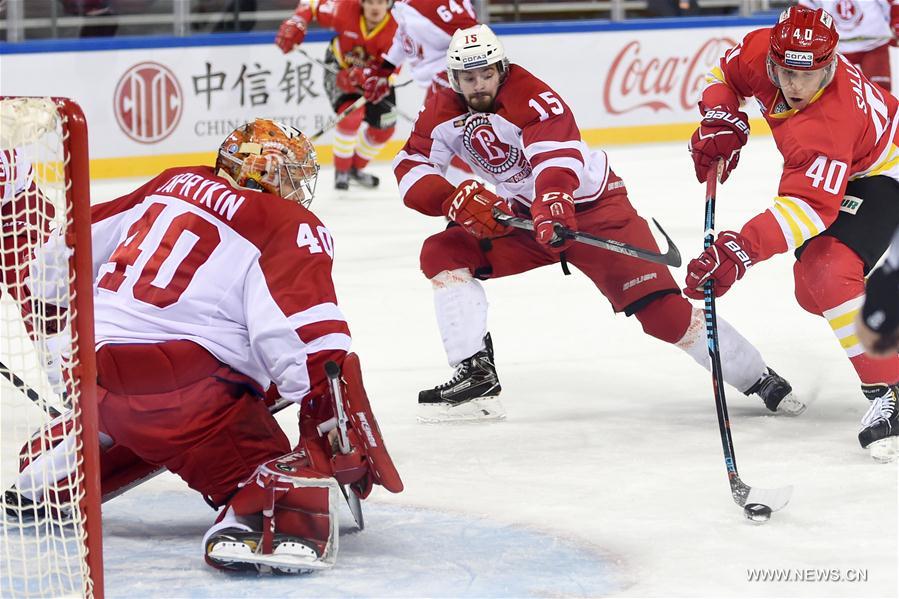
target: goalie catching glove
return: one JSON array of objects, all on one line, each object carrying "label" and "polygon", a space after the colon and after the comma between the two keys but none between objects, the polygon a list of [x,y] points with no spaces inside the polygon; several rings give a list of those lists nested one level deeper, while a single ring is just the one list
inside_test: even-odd
[{"label": "goalie catching glove", "polygon": [[505,200],[489,190],[481,183],[473,179],[469,179],[460,183],[454,192],[444,201],[442,209],[449,219],[460,225],[473,235],[479,239],[489,239],[505,234],[506,226],[498,222],[494,217],[494,208],[511,216],[512,212],[508,204]]}]

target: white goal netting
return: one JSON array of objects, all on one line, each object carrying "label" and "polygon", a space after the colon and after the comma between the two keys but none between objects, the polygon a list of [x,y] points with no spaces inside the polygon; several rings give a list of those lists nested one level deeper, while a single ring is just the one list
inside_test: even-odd
[{"label": "white goal netting", "polygon": [[[87,483],[84,464],[83,375],[78,318],[91,319],[90,309],[79,312],[83,305],[76,290],[75,224],[86,212],[89,236],[89,211],[79,213],[75,199],[89,206],[89,197],[76,198],[76,178],[87,176],[72,169],[72,152],[87,152],[85,128],[74,138],[66,102],[39,98],[0,98],[0,341],[0,412],[2,519],[0,530],[0,597],[94,596],[97,590],[90,570]],[[84,345],[92,350],[92,339]]]}]

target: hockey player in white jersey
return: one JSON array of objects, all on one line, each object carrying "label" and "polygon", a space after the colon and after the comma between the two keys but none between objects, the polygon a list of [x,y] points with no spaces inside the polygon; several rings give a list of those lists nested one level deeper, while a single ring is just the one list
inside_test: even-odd
[{"label": "hockey player in white jersey", "polygon": [[813,9],[821,8],[831,15],[839,37],[838,51],[863,72],[868,79],[891,92],[891,72],[889,47],[896,44],[899,33],[899,0],[799,0],[797,4]]},{"label": "hockey player in white jersey", "polygon": [[[451,227],[425,240],[420,256],[422,272],[432,282],[438,324],[450,366],[456,369],[450,381],[419,393],[419,419],[430,422],[499,419],[506,414],[498,398],[501,389],[487,326],[487,301],[481,280],[517,274],[566,259],[591,279],[616,311],[635,316],[647,334],[675,345],[708,369],[709,361],[701,310],[695,309],[681,294],[667,267],[563,239],[554,234],[557,224],[656,251],[657,247],[647,224],[632,207],[623,181],[610,169],[605,151],[591,151],[583,142],[571,110],[556,91],[517,64],[509,64],[500,41],[486,25],[456,31],[447,54],[448,76],[453,87],[436,92],[426,103],[407,142],[393,163],[404,204],[426,215],[451,219]],[[758,394],[770,410],[798,413],[805,407],[792,395],[790,384],[767,367],[759,352],[730,325],[721,326],[725,379],[747,395]],[[496,194],[474,179],[455,186],[444,175],[452,156],[464,158],[479,178],[496,186]],[[535,233],[506,228],[494,219],[494,209],[533,219]],[[535,319],[551,326],[553,310],[565,309],[562,299],[556,306],[534,306]]]},{"label": "hockey player in white jersey", "polygon": [[[362,384],[359,360],[350,350],[349,327],[339,307],[330,275],[334,243],[327,228],[309,211],[319,167],[311,144],[299,131],[276,122],[260,119],[236,129],[221,145],[215,169],[205,166],[169,169],[128,195],[93,208],[92,222],[100,432],[108,440],[101,458],[103,496],[109,496],[147,473],[147,465],[169,468],[221,512],[203,540],[206,562],[220,569],[296,573],[331,567],[335,562],[338,545],[336,505],[340,487],[364,499],[377,483],[396,493],[403,485],[384,446]],[[274,387],[282,399],[299,405],[300,442],[293,449],[263,399]],[[39,460],[23,465],[16,487],[39,510],[54,490],[46,487]],[[31,269],[52,268],[51,247]],[[343,370],[339,380],[326,376],[325,365],[331,361]]]}]

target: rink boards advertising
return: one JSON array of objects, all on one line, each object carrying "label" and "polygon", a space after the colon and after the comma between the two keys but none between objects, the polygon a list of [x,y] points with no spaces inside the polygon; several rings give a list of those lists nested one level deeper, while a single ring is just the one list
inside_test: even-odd
[{"label": "rink boards advertising", "polygon": [[[83,108],[90,126],[91,172],[97,178],[152,174],[169,165],[208,161],[214,148],[237,125],[258,116],[285,121],[306,132],[321,129],[333,115],[323,87],[323,70],[300,53],[282,54],[272,42],[273,33],[247,33],[179,38],[175,37],[37,41],[1,45],[0,89],[4,95],[52,95],[73,97]],[[708,67],[727,49],[753,28],[767,24],[767,19],[696,19],[662,21],[557,23],[495,26],[511,59],[551,83],[573,109],[586,141],[593,146],[688,139],[697,117],[695,106]],[[415,116],[424,92],[411,84],[398,91],[400,111]],[[412,125],[400,117],[394,139],[383,150],[382,157],[393,157]],[[329,32],[319,31],[310,35],[303,48],[313,56],[323,56]],[[318,145],[323,163],[331,162],[330,133]],[[754,134],[767,129],[752,105]]]}]

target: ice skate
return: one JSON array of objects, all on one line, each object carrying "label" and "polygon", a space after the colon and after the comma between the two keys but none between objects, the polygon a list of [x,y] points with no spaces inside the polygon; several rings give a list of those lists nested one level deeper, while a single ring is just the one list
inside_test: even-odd
[{"label": "ice skate", "polygon": [[888,463],[896,460],[899,455],[899,410],[896,405],[899,401],[899,386],[873,385],[863,385],[861,389],[870,402],[870,407],[862,419],[861,424],[861,430],[858,435],[859,442],[862,447],[868,449],[872,458],[876,461],[882,463]]},{"label": "ice skate", "polygon": [[349,189],[350,173],[349,171],[335,171],[335,189],[341,191],[345,191]]},{"label": "ice skate", "polygon": [[355,168],[352,168],[349,172],[350,179],[364,188],[373,189],[378,187],[380,182],[379,178],[373,174],[362,171]]},{"label": "ice skate", "polygon": [[492,343],[489,333],[484,337],[485,349],[464,360],[458,365],[452,378],[447,382],[432,389],[421,391],[419,395],[419,408],[418,421],[427,423],[499,420],[505,418],[505,411],[498,397],[502,390],[495,370]]},{"label": "ice skate", "polygon": [[808,406],[794,396],[790,383],[768,367],[762,377],[744,393],[748,396],[755,394],[759,396],[770,411],[795,416],[802,414]]},{"label": "ice skate", "polygon": [[321,561],[319,553],[311,541],[286,535],[274,534],[271,553],[262,553],[262,533],[234,528],[225,528],[216,532],[205,541],[206,562],[217,568],[230,571],[247,571],[270,572],[282,574],[304,574],[328,568],[332,565]]}]

